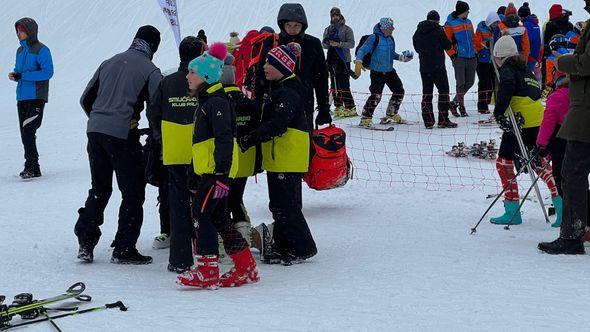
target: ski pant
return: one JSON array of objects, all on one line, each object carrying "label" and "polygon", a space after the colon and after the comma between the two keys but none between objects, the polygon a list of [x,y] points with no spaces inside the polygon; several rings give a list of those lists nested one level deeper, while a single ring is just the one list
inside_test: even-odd
[{"label": "ski pant", "polygon": [[435,85],[439,93],[438,100],[438,123],[449,122],[448,114],[450,106],[450,91],[446,69],[445,68],[441,68],[436,71],[429,73],[421,73],[422,85],[422,116],[425,126],[430,127],[434,125],[435,121],[433,106],[433,97],[434,87]]},{"label": "ski pant", "polygon": [[371,70],[370,75],[371,83],[369,89],[371,93],[365,104],[362,115],[364,117],[372,117],[375,109],[381,100],[384,87],[386,84],[392,93],[386,112],[387,115],[397,114],[405,93],[401,80],[395,70],[394,68],[391,72],[379,72]]},{"label": "ski pant", "polygon": [[169,185],[168,187],[169,176],[166,172],[162,172],[161,181],[160,185],[158,188],[158,207],[160,223],[160,233],[170,235],[170,214]]},{"label": "ski pant", "polygon": [[169,262],[172,266],[183,268],[193,266],[193,261],[192,240],[194,237],[194,230],[191,218],[191,195],[188,186],[188,172],[192,170],[189,165],[166,165],[167,173],[168,196],[170,219],[169,227],[170,241],[170,249]]},{"label": "ski pant", "polygon": [[276,253],[282,256],[288,256],[296,258],[305,259],[312,257],[317,253],[316,245],[302,211],[302,173],[283,173],[267,172],[269,200],[269,208],[272,214],[274,221],[274,226],[273,235]]},{"label": "ski pant", "polygon": [[18,101],[17,106],[21,138],[24,149],[24,157],[27,162],[38,161],[39,156],[36,144],[36,131],[42,125],[43,112],[45,105],[45,101],[41,99],[36,99],[32,100]]},{"label": "ski pant", "polygon": [[454,102],[464,106],[464,96],[474,84],[477,64],[476,58],[462,58],[456,57],[452,62],[454,69],[455,78],[456,82],[456,95],[453,100]]},{"label": "ski pant", "polygon": [[563,162],[562,176],[563,180],[562,184],[563,196],[563,214],[560,232],[560,237],[566,239],[579,239],[584,235],[588,220],[588,190],[589,186],[588,177],[590,173],[590,143],[586,143],[578,141],[568,141]]},{"label": "ski pant", "polygon": [[482,112],[489,111],[489,107],[495,87],[495,82],[496,78],[494,66],[492,63],[485,63],[479,62],[477,66],[476,70],[478,78],[478,111]]},{"label": "ski pant", "polygon": [[243,197],[248,178],[244,177],[242,178],[236,178],[230,180],[230,190],[228,198],[229,212],[231,216],[231,220],[233,224],[245,221],[250,223],[250,220],[243,202]]},{"label": "ski pant", "polygon": [[88,133],[88,142],[87,149],[89,158],[91,177],[91,187],[84,207],[79,210],[79,218],[75,226],[75,232],[80,244],[95,246],[98,242],[101,234],[99,227],[104,221],[104,211],[112,192],[112,179],[114,170],[117,179],[117,183],[122,196],[122,200],[119,211],[118,220],[118,229],[112,246],[117,249],[135,248],[140,232],[143,220],[143,206],[145,194],[144,166],[142,160],[142,152],[139,140],[140,136],[138,130],[131,130],[127,140],[114,137],[100,133]]},{"label": "ski pant", "polygon": [[249,247],[246,241],[229,220],[227,211],[228,207],[228,201],[227,197],[219,199],[213,198],[212,191],[215,184],[215,176],[207,174],[202,176],[200,180],[192,207],[193,213],[193,221],[197,236],[196,237],[195,253],[198,255],[219,255],[218,234],[221,236],[226,253],[230,256]]},{"label": "ski pant", "polygon": [[350,63],[340,60],[333,64],[328,67],[330,75],[331,85],[333,92],[333,98],[335,107],[339,107],[343,106],[348,109],[351,109],[356,106],[350,88]]}]

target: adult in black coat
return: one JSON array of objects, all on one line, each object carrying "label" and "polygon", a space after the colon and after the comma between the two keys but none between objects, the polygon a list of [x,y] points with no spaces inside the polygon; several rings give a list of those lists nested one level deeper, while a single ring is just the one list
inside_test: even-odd
[{"label": "adult in black coat", "polygon": [[422,107],[422,115],[426,128],[431,129],[434,125],[435,121],[432,102],[434,85],[439,92],[438,105],[439,114],[438,119],[438,126],[441,128],[455,128],[457,125],[449,120],[448,115],[450,105],[449,96],[450,92],[448,79],[445,64],[445,50],[449,50],[452,46],[450,41],[446,37],[443,28],[439,25],[440,17],[438,13],[433,10],[427,14],[427,20],[420,22],[413,37],[414,48],[419,55],[420,63],[420,70],[423,88]]},{"label": "adult in black coat", "polygon": [[[308,26],[306,15],[302,4],[282,4],[279,10],[277,21],[280,31],[278,41],[278,45],[286,45],[291,42],[295,42],[301,45],[301,53],[296,64],[295,73],[304,85],[303,98],[304,108],[308,124],[308,131],[313,129],[313,117],[315,98],[317,98],[318,112],[315,122],[318,126],[332,122],[328,94],[328,70],[323,48],[320,39],[305,33]],[[255,95],[257,99],[262,98],[264,94],[268,92],[269,85],[265,77],[263,67],[264,63],[260,63],[257,70],[258,83],[256,87]],[[275,47],[273,38],[267,38],[260,59],[265,59],[269,51]]]}]

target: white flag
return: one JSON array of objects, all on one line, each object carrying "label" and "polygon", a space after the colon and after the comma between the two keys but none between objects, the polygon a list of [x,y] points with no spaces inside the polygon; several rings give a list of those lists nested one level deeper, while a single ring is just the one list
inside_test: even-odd
[{"label": "white flag", "polygon": [[176,0],[158,0],[161,8],[169,23],[174,34],[175,39],[178,47],[180,43],[180,26],[178,18],[178,13],[177,9]]}]

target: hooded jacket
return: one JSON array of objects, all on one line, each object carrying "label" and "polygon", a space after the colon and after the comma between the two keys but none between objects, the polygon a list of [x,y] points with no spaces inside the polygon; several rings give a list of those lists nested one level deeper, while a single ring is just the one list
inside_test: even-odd
[{"label": "hooded jacket", "polygon": [[[317,104],[319,109],[329,110],[328,87],[328,70],[324,53],[321,41],[317,38],[309,35],[305,33],[308,26],[307,19],[303,7],[299,4],[283,4],[280,9],[277,17],[277,21],[280,31],[278,45],[286,45],[291,42],[296,42],[300,44],[301,48],[301,53],[295,67],[295,73],[303,85],[303,106],[308,119],[312,118],[315,104],[314,93],[317,100]],[[259,79],[254,95],[261,101],[263,95],[269,91],[269,83],[265,78],[263,67],[264,62],[262,60],[258,67],[256,75]],[[293,36],[288,35],[284,28],[285,23],[291,21],[301,23],[303,27],[299,35]],[[265,41],[261,57],[262,59],[266,59],[267,54],[273,48],[274,38],[269,38]],[[313,125],[310,121],[309,125]]]},{"label": "hooded jacket", "polygon": [[446,37],[443,28],[436,22],[426,20],[419,23],[416,31],[413,37],[413,42],[414,48],[419,55],[420,63],[420,73],[430,73],[435,72],[441,69],[445,69],[445,51],[450,49],[452,46],[450,42]]},{"label": "hooded jacket", "polygon": [[[396,51],[395,41],[392,36],[386,37],[381,30],[379,24],[375,24],[373,31],[373,34],[369,36],[358,50],[356,57],[356,61],[362,61],[365,55],[372,52],[371,61],[369,67],[372,71],[381,72],[391,72],[393,69],[393,62],[400,59],[400,55]],[[373,46],[375,42],[375,38],[379,38],[377,46],[373,49]]]},{"label": "hooded jacket", "polygon": [[[346,25],[346,20],[342,15],[340,21],[327,27],[324,32],[322,42],[323,47],[328,50],[328,60],[332,51],[335,55],[341,58],[345,62],[351,62],[351,51],[355,46],[354,34],[352,28]],[[331,40],[339,43],[339,47],[333,47],[328,44]]]},{"label": "hooded jacket", "polygon": [[38,40],[38,25],[32,18],[22,18],[15,23],[15,27],[19,25],[23,26],[28,36],[25,40],[20,41],[20,47],[17,49],[15,65],[13,72],[22,74],[21,78],[18,80],[16,94],[17,101],[40,99],[48,102],[49,80],[53,75],[54,71],[52,57],[49,48]]},{"label": "hooded jacket", "polygon": [[475,58],[474,33],[472,22],[468,19],[463,19],[459,17],[453,11],[447,18],[444,28],[446,36],[451,42],[453,46],[447,53],[450,57],[458,56],[457,57],[470,59]]}]

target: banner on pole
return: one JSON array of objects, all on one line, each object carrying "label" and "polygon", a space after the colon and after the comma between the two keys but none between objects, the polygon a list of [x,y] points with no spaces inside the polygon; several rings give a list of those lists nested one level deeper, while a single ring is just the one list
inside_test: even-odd
[{"label": "banner on pole", "polygon": [[176,0],[158,0],[160,6],[170,25],[174,35],[178,47],[180,43],[180,26],[179,22],[178,15]]}]

